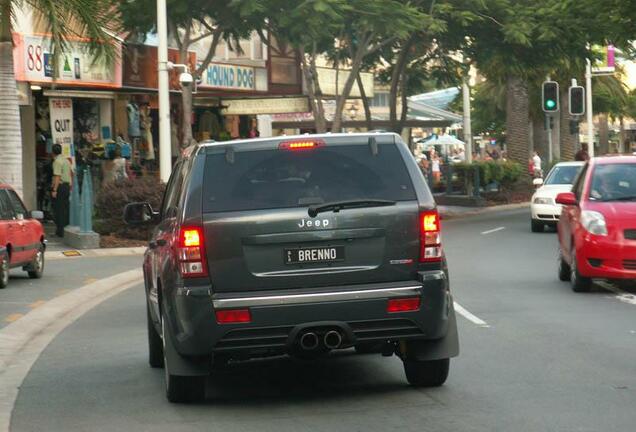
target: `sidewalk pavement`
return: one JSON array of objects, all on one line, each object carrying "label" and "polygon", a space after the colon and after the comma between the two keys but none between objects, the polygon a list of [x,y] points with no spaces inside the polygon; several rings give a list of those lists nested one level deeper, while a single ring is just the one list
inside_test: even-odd
[{"label": "sidewalk pavement", "polygon": [[530,204],[528,201],[524,203],[502,205],[486,207],[476,207],[454,206],[447,206],[441,205],[437,206],[439,212],[442,219],[454,219],[494,212],[519,209],[528,208]]}]

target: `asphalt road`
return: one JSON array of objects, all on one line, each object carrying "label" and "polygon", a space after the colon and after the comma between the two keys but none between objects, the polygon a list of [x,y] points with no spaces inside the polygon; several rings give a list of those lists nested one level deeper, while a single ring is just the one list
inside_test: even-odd
[{"label": "asphalt road", "polygon": [[7,288],[0,290],[0,329],[22,317],[33,309],[40,306],[49,300],[94,281],[128,270],[141,267],[142,256],[113,257],[103,258],[69,257],[56,260],[47,260],[45,255],[45,271],[42,279],[30,279],[27,274],[20,268],[12,269],[10,273],[11,277]]},{"label": "asphalt road", "polygon": [[147,367],[144,299],[142,286],[126,291],[89,312],[59,335],[45,350],[23,383],[13,414],[11,431],[278,431],[534,431],[632,431],[636,422],[636,305],[621,301],[614,295],[601,289],[589,294],[576,294],[556,278],[556,239],[554,233],[530,234],[527,210],[445,222],[444,243],[450,260],[452,289],[457,302],[473,315],[458,317],[462,351],[459,358],[451,362],[451,373],[445,387],[420,391],[407,386],[399,359],[346,353],[322,360],[306,362],[283,358],[242,363],[216,373],[208,384],[208,400],[204,404],[188,406],[168,404],[163,394],[163,372]]}]

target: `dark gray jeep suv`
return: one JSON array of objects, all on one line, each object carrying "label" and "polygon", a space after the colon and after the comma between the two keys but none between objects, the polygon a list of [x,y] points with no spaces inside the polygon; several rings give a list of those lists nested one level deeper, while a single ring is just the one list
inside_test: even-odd
[{"label": "dark gray jeep suv", "polygon": [[458,355],[458,335],[445,258],[441,243],[440,221],[432,194],[406,145],[394,133],[309,135],[199,144],[188,149],[174,167],[159,213],[147,203],[128,204],[124,217],[130,224],[157,223],[143,263],[148,309],[149,362],[152,367],[165,367],[167,397],[172,402],[196,401],[205,397],[205,378],[217,365],[236,360],[285,354],[308,358],[327,354],[330,350],[354,348],[361,353],[397,354],[403,361],[408,382],[416,386],[441,386],[448,377],[449,359]]}]

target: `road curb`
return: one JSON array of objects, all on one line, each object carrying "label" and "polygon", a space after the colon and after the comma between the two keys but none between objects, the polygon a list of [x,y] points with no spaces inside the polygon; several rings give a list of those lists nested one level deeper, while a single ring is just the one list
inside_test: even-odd
[{"label": "road curb", "polygon": [[457,219],[480,215],[484,214],[500,212],[520,209],[529,208],[530,202],[510,204],[479,208],[473,210],[458,212],[454,212],[451,210],[445,210],[445,206],[438,206],[439,211],[442,218],[447,220],[452,219]]},{"label": "road curb", "polygon": [[59,251],[46,251],[46,260],[58,260],[62,259],[86,257],[90,258],[97,257],[110,257],[133,256],[143,255],[147,247],[144,246],[140,247],[118,248],[77,250],[73,249]]},{"label": "road curb", "polygon": [[11,415],[21,384],[35,362],[51,341],[63,330],[91,309],[106,300],[142,282],[143,278],[141,270],[131,270],[89,284],[53,299],[0,330],[0,432],[8,432],[10,427]]}]

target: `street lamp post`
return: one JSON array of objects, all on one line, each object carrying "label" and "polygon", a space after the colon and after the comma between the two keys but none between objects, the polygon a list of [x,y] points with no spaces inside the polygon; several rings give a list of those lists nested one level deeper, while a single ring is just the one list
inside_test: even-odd
[{"label": "street lamp post", "polygon": [[472,163],[472,150],[473,152],[472,138],[470,96],[469,76],[465,76],[463,80],[462,88],[463,96],[463,124],[465,148],[465,159],[467,163]]},{"label": "street lamp post", "polygon": [[590,157],[594,157],[595,150],[594,147],[594,133],[593,118],[592,95],[592,73],[591,62],[589,58],[586,61],[586,70],[585,74],[586,84],[586,101],[587,133],[588,149],[588,153]]},{"label": "street lamp post", "polygon": [[158,83],[159,105],[159,143],[160,177],[163,182],[167,183],[170,177],[171,171],[171,133],[169,89],[168,46],[167,11],[166,0],[157,0],[157,20],[158,46]]}]

